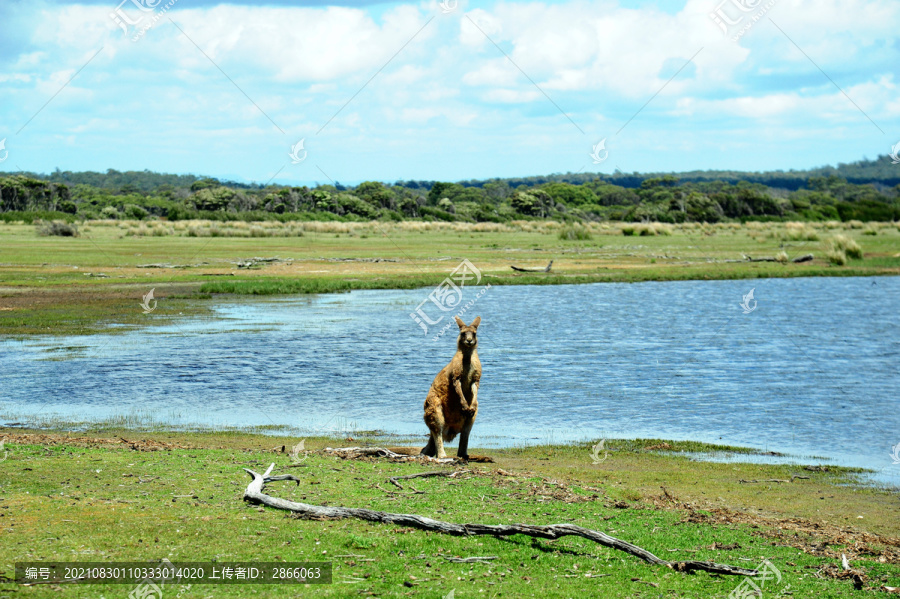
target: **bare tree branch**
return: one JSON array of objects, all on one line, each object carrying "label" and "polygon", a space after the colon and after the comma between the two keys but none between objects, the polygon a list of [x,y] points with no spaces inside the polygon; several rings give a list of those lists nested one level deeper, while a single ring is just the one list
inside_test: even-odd
[{"label": "bare tree branch", "polygon": [[508,525],[491,525],[474,523],[458,524],[445,522],[414,514],[403,514],[377,511],[368,509],[310,505],[269,496],[262,491],[266,483],[283,477],[270,477],[274,463],[262,474],[243,468],[252,478],[245,491],[244,500],[253,504],[261,504],[295,513],[304,518],[313,519],[339,519],[354,518],[372,522],[409,526],[425,530],[458,536],[485,535],[501,537],[522,534],[535,538],[556,539],[566,536],[576,536],[590,540],[606,547],[619,550],[639,558],[651,564],[665,566],[680,572],[688,572],[700,570],[718,574],[731,575],[756,576],[758,571],[705,561],[671,562],[660,558],[640,547],[601,532],[569,524],[537,525],[514,524]]}]

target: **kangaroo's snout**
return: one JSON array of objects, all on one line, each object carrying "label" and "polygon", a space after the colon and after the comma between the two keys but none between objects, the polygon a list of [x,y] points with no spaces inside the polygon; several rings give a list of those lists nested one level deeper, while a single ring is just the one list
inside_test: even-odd
[{"label": "kangaroo's snout", "polygon": [[464,346],[469,347],[474,347],[477,343],[477,339],[475,333],[467,331],[460,334],[461,342]]}]

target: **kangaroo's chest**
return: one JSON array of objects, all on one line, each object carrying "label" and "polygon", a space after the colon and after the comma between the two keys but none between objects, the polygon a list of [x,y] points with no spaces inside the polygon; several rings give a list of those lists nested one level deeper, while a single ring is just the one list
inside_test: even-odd
[{"label": "kangaroo's chest", "polygon": [[471,386],[479,382],[481,374],[481,366],[479,361],[475,358],[470,362],[466,363],[462,363],[456,371],[456,377],[467,392],[471,387]]}]

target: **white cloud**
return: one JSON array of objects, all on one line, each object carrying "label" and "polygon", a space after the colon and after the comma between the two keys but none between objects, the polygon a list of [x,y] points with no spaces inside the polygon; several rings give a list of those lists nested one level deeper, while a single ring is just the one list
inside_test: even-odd
[{"label": "white cloud", "polygon": [[[564,4],[546,5],[534,3],[500,3],[492,13],[477,11],[477,21],[485,23],[497,43],[506,48],[512,60],[533,80],[547,83],[547,89],[569,90],[607,90],[631,98],[645,97],[658,91],[666,80],[660,74],[665,64],[674,57],[686,60],[705,45],[722,42],[714,28],[703,18],[684,13],[673,15],[647,10],[624,9],[610,2],[588,4],[574,2]],[[740,64],[747,52],[731,43],[727,53],[711,53],[697,58],[698,69],[715,76],[718,64],[729,70]],[[508,77],[508,72],[491,65],[490,60],[475,61],[463,81],[472,85],[486,85],[499,76]],[[461,38],[471,45],[477,44],[480,33],[463,19],[461,23]],[[666,93],[679,92],[681,84],[676,82]],[[484,48],[481,56],[490,56],[490,48]],[[500,79],[500,85],[508,85],[507,79]]]},{"label": "white cloud", "polygon": [[[258,68],[272,75],[276,81],[287,83],[332,81],[354,74],[372,74],[386,63],[424,24],[423,15],[413,7],[401,6],[387,12],[379,25],[365,10],[342,7],[312,8],[281,8],[223,5],[206,9],[172,10],[172,17],[209,57],[218,63]],[[178,55],[181,65],[190,68],[205,60],[178,31],[167,28],[167,37],[181,37]],[[418,44],[428,39],[428,32],[424,30],[417,38]]]},{"label": "white cloud", "polygon": [[683,117],[730,116],[763,121],[795,121],[800,118],[811,115],[836,122],[856,121],[868,117],[876,120],[897,118],[900,114],[900,100],[898,96],[898,87],[891,76],[883,76],[876,80],[872,80],[844,89],[845,95],[823,77],[823,87],[788,92],[736,97],[717,100],[709,100],[697,98],[681,98],[671,114]]},{"label": "white cloud", "polygon": [[489,102],[508,103],[521,103],[530,102],[538,99],[544,96],[537,90],[492,89],[484,94],[485,100]]},{"label": "white cloud", "polygon": [[465,85],[480,86],[510,86],[515,84],[517,79],[524,79],[518,69],[507,58],[503,57],[482,62],[481,66],[474,70],[465,73],[461,80]]},{"label": "white cloud", "polygon": [[500,18],[482,9],[475,9],[465,13],[464,17],[460,19],[460,26],[458,39],[460,44],[464,46],[479,47],[486,45],[492,45],[488,38],[501,35],[502,31],[502,22]]},{"label": "white cloud", "polygon": [[[379,5],[377,9],[343,7],[282,7],[224,4],[196,9],[188,0],[181,0],[136,43],[125,38],[109,16],[115,5],[17,4],[15,33],[0,22],[0,40],[16,34],[15,50],[0,62],[5,101],[0,107],[0,120],[21,126],[102,46],[104,49],[33,121],[22,135],[74,134],[79,143],[97,143],[77,157],[98,155],[96,169],[149,159],[133,149],[151,143],[157,154],[182,170],[240,172],[246,160],[248,171],[275,173],[284,157],[284,136],[259,111],[264,110],[290,138],[307,135],[318,157],[333,152],[335,164],[364,149],[391,146],[409,177],[424,148],[437,143],[479,148],[468,169],[512,160],[499,148],[521,147],[527,129],[528,140],[554,139],[579,134],[528,78],[536,82],[595,141],[616,131],[650,98],[657,94],[617,140],[624,170],[642,169],[645,161],[665,159],[664,152],[637,152],[636,148],[662,131],[677,129],[684,147],[711,148],[703,136],[716,137],[717,143],[752,144],[754,140],[776,137],[789,126],[852,128],[865,118],[766,17],[736,43],[724,38],[708,15],[720,0],[686,0],[681,10],[654,9],[652,0],[627,9],[614,0],[495,1],[467,11],[462,1],[454,12],[441,14],[437,0],[412,5]],[[887,131],[900,129],[895,25],[900,22],[900,3],[895,0],[778,0],[768,15]],[[736,121],[752,133],[738,140],[722,142],[722,125],[714,120]],[[701,48],[691,64],[669,83],[671,75]],[[215,65],[169,21],[169,17],[215,62]],[[533,167],[566,171],[566,163]],[[383,156],[354,157],[362,163],[383,159]],[[548,151],[541,160],[549,160],[567,151]],[[417,136],[417,130],[428,131],[427,140]],[[347,173],[328,173],[343,181]]]},{"label": "white cloud", "polygon": [[0,83],[12,82],[27,83],[31,81],[31,76],[26,74],[17,74],[8,75],[0,74]]}]

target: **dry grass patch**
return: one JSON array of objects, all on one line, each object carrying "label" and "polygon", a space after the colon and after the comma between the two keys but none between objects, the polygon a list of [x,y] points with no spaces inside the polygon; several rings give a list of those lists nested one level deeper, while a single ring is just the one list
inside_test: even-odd
[{"label": "dry grass patch", "polygon": [[820,239],[816,231],[806,223],[798,222],[789,222],[785,224],[785,233],[783,237],[785,239],[793,241],[816,241]]},{"label": "dry grass patch", "polygon": [[863,258],[863,252],[861,246],[854,240],[844,235],[839,234],[827,241],[825,245],[825,249],[826,255],[831,263],[839,266],[846,265],[850,259],[859,259]]}]

